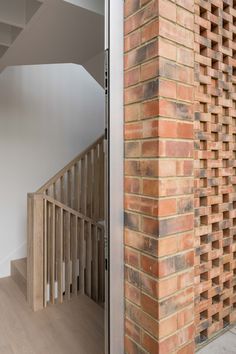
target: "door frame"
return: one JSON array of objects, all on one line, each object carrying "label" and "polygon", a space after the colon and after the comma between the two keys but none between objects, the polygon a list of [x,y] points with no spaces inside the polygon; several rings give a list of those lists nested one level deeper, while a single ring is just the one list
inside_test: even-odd
[{"label": "door frame", "polygon": [[124,207],[123,203],[124,197],[124,166],[124,146],[123,129],[124,125],[123,118],[124,114],[123,109],[123,55],[124,51],[123,44],[124,39],[123,26],[123,18],[124,4],[123,0],[105,0],[105,48],[108,53],[108,97],[107,110],[108,114],[107,125],[107,137],[108,141],[107,145],[108,159],[108,196],[107,200],[108,206],[108,253],[107,300],[106,340],[105,339],[106,354],[124,354],[124,242],[123,238],[124,228]]}]

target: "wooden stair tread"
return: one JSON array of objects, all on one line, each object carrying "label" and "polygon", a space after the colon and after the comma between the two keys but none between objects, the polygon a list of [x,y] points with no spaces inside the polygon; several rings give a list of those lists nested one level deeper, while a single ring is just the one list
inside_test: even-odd
[{"label": "wooden stair tread", "polygon": [[17,269],[24,278],[26,281],[27,277],[27,258],[23,258],[21,259],[20,259],[12,261],[12,263]]},{"label": "wooden stair tread", "polygon": [[25,296],[26,296],[27,288],[27,260],[26,258],[22,258],[22,259],[15,260],[11,262],[11,276]]}]

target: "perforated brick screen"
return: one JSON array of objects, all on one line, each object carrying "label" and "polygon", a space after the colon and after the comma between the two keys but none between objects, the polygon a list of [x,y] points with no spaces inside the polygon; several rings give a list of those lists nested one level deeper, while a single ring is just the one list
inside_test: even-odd
[{"label": "perforated brick screen", "polygon": [[196,91],[195,120],[194,124],[195,132],[195,278],[195,307],[196,341],[200,343],[206,340],[215,333],[236,320],[236,0],[212,1],[195,0],[195,69]]}]

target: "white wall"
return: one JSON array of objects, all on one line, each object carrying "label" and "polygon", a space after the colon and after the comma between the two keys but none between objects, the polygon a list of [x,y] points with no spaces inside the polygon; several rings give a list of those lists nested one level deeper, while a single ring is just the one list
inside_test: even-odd
[{"label": "white wall", "polygon": [[103,133],[104,127],[104,99],[103,90],[89,74],[80,66],[71,64],[16,67],[7,68],[0,76],[0,197],[0,277],[9,276],[10,260],[26,256],[26,202],[27,192],[34,192],[46,181],[90,143]]}]

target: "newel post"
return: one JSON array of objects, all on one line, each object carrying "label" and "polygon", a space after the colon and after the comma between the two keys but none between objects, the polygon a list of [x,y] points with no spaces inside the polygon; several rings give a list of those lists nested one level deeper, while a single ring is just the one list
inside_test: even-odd
[{"label": "newel post", "polygon": [[43,263],[44,256],[43,253],[43,236],[44,212],[43,195],[37,194],[28,194],[27,205],[27,221],[28,225],[27,229],[27,300],[29,304],[33,311],[37,311],[44,308],[44,286]]}]

